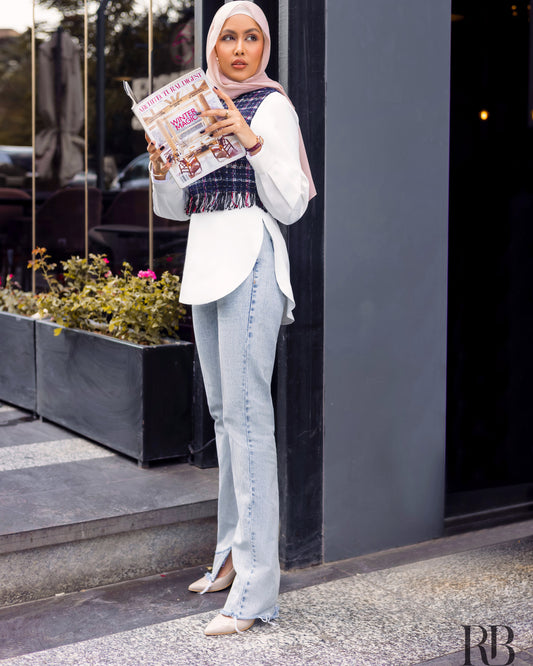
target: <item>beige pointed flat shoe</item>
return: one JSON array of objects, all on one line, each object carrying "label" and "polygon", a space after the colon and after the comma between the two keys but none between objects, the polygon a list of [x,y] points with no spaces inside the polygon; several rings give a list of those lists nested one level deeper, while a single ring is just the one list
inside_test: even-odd
[{"label": "beige pointed flat shoe", "polygon": [[226,589],[231,585],[236,574],[235,570],[231,569],[226,575],[220,576],[211,584],[207,577],[203,577],[192,583],[188,588],[189,591],[199,593],[214,592]]},{"label": "beige pointed flat shoe", "polygon": [[207,625],[204,631],[205,635],[209,636],[222,635],[237,633],[241,633],[252,627],[256,619],[246,620],[241,620],[219,614]]}]

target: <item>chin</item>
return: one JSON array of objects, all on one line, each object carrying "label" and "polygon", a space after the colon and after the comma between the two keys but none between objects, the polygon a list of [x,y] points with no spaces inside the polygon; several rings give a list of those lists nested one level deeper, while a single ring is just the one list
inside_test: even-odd
[{"label": "chin", "polygon": [[242,82],[254,75],[248,71],[226,71],[226,72],[222,70],[222,73],[228,78],[233,81],[238,82]]}]

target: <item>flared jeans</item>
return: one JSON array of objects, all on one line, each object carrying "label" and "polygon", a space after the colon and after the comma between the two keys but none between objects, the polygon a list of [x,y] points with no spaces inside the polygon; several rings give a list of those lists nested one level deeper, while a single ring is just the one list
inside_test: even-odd
[{"label": "flared jeans", "polygon": [[219,468],[218,524],[217,543],[212,572],[206,576],[213,582],[231,551],[236,575],[222,612],[238,619],[260,618],[267,622],[278,615],[277,601],[280,575],[278,550],[279,508],[277,465],[271,385],[277,340],[282,318],[285,298],[276,283],[273,243],[265,228],[263,243],[253,270],[242,284],[229,294],[215,302],[192,306],[194,329],[210,413],[214,420]]}]

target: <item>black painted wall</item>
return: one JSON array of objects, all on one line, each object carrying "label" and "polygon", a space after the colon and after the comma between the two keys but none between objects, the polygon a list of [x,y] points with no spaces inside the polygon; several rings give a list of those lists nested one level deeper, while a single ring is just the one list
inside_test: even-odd
[{"label": "black painted wall", "polygon": [[324,412],[323,408],[324,234],[324,119],[325,95],[325,2],[316,0],[300,0],[296,3],[289,2],[289,52],[288,56],[289,94],[298,114],[312,172],[318,194],[312,201],[304,217],[289,228],[287,237],[291,264],[291,276],[296,302],[295,323],[282,329],[278,358],[279,377],[277,407],[277,436],[280,467],[281,509],[281,561],[286,568],[307,566],[321,562],[323,557],[323,466],[322,457]]},{"label": "black painted wall", "polygon": [[[272,44],[271,58],[267,73],[278,80],[278,29],[280,6],[283,2],[286,16],[288,8],[288,24],[281,27],[289,30],[289,94],[297,110],[318,194],[303,219],[285,231],[291,262],[291,275],[296,302],[295,323],[282,329],[278,345],[278,358],[273,387],[276,416],[280,493],[280,559],[283,568],[303,567],[322,561],[322,531],[323,517],[322,494],[323,380],[323,232],[324,180],[324,127],[325,5],[324,1],[300,0],[297,4],[280,0],[261,0],[256,3],[263,9],[269,21]],[[212,0],[202,0],[202,33],[205,39],[210,22],[221,2]]]}]

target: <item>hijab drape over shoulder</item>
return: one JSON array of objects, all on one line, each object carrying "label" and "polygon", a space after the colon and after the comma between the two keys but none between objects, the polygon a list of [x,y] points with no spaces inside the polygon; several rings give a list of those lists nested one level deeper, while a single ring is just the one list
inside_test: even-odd
[{"label": "hijab drape over shoulder", "polygon": [[[245,0],[234,0],[223,5],[216,13],[211,24],[207,37],[206,54],[208,66],[207,75],[210,81],[233,99],[244,93],[266,87],[275,88],[289,99],[281,84],[267,76],[265,71],[269,60],[271,44],[268,22],[261,8],[253,2]],[[264,38],[264,46],[261,64],[255,74],[244,81],[234,81],[223,74],[217,63],[215,47],[221,31],[227,19],[235,14],[243,14],[253,19],[262,30]],[[317,194],[316,193],[302,136],[300,130],[300,161],[303,169],[309,181],[309,200]]]}]

